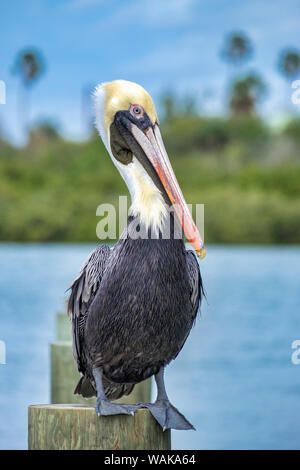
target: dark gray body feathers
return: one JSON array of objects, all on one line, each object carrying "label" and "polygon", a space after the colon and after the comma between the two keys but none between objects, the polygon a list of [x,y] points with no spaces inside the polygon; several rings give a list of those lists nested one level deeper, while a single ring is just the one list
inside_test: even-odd
[{"label": "dark gray body feathers", "polygon": [[120,239],[113,249],[101,244],[91,255],[72,285],[68,311],[72,321],[74,355],[79,371],[84,375],[74,392],[87,396],[96,395],[91,367],[96,366],[103,368],[105,393],[112,400],[130,392],[135,384],[151,376],[177,356],[183,346],[194,323],[202,296],[202,281],[197,259],[192,251],[187,251],[182,240],[148,239]]}]

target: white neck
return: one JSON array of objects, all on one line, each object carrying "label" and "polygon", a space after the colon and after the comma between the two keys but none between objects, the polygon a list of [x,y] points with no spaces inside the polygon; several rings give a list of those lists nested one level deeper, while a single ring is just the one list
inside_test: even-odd
[{"label": "white neck", "polygon": [[158,231],[162,226],[168,212],[167,207],[161,193],[135,156],[133,156],[132,162],[126,165],[121,163],[113,156],[110,145],[109,129],[105,129],[104,117],[105,93],[104,88],[98,86],[94,94],[95,104],[95,123],[104,144],[113,162],[118,169],[128,188],[131,196],[132,202],[129,212],[129,215],[138,216],[147,229],[152,227],[154,231]]},{"label": "white neck", "polygon": [[138,216],[147,229],[148,228],[152,227],[155,233],[156,232],[161,229],[168,212],[165,202],[161,193],[135,156],[130,164],[126,165],[119,164],[118,166],[119,170],[123,177],[131,194],[132,203],[129,211],[130,215]]}]

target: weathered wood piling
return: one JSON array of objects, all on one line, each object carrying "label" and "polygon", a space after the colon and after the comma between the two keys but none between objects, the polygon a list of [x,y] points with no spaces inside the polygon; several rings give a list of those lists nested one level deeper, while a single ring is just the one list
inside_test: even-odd
[{"label": "weathered wood piling", "polygon": [[170,430],[163,432],[160,426],[155,420],[147,409],[139,409],[134,416],[121,415],[98,417],[93,407],[78,405],[38,405],[30,406],[28,412],[28,450],[167,450],[171,449],[171,439]]},{"label": "weathered wood piling", "polygon": [[[74,395],[74,390],[80,378],[73,356],[71,334],[71,325],[66,313],[56,314],[56,341],[50,345],[51,365],[51,403],[56,404],[63,404],[67,403],[88,405],[93,406],[95,399],[85,399],[78,395]],[[151,398],[151,378],[137,385],[129,396],[124,396],[118,401],[124,403],[131,404],[139,402],[149,402]]]},{"label": "weathered wood piling", "polygon": [[87,400],[78,395],[74,395],[74,390],[80,377],[73,355],[71,335],[71,325],[67,315],[62,313],[56,315],[56,341],[50,345],[51,379],[51,403],[56,404],[72,403],[73,404],[83,404],[93,406],[95,399],[89,399]]},{"label": "weathered wood piling", "polygon": [[[139,409],[134,416],[121,415],[98,417],[94,408],[95,399],[87,400],[73,393],[75,387],[80,377],[73,356],[71,336],[71,327],[67,314],[57,314],[56,319],[56,341],[50,345],[51,359],[51,405],[33,405],[28,407],[28,449],[33,450],[141,450],[158,450],[171,448],[170,437],[170,431],[163,431],[147,409]],[[118,400],[123,403],[150,402],[151,384],[149,380],[137,385],[131,395]]]}]

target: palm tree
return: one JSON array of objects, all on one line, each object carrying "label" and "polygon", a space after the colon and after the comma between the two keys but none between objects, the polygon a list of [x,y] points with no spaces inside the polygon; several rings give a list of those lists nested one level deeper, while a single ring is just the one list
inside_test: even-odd
[{"label": "palm tree", "polygon": [[266,87],[264,82],[258,75],[254,74],[250,74],[245,77],[237,80],[233,83],[231,92],[230,105],[231,111],[235,114],[240,114],[249,115],[254,114],[256,105],[262,98],[266,91]]},{"label": "palm tree", "polygon": [[178,112],[178,104],[175,96],[173,92],[169,90],[164,93],[161,97],[161,104],[163,119],[164,121],[168,121],[172,119]]},{"label": "palm tree", "polygon": [[224,47],[221,52],[221,57],[226,61],[235,66],[239,66],[246,61],[251,57],[253,53],[253,49],[252,44],[250,40],[245,33],[239,32],[233,32],[228,35],[225,39]]},{"label": "palm tree", "polygon": [[288,79],[288,80],[296,78],[300,70],[300,53],[298,50],[294,49],[286,49],[281,52],[279,59],[279,68],[284,77]]},{"label": "palm tree", "polygon": [[29,92],[32,87],[44,71],[45,67],[43,58],[41,53],[33,48],[29,48],[18,52],[13,69],[13,72],[19,75],[21,79],[22,88],[20,89],[19,102],[19,114],[22,125],[26,127],[27,122],[29,117],[30,109],[30,99]]},{"label": "palm tree", "polygon": [[253,48],[252,44],[250,40],[246,34],[242,32],[230,32],[225,38],[223,47],[221,51],[221,58],[229,64],[230,66],[228,73],[227,83],[225,85],[225,96],[224,98],[226,102],[228,98],[227,98],[230,93],[231,84],[237,80],[237,73],[241,68],[241,66],[249,60],[253,53]]},{"label": "palm tree", "polygon": [[288,95],[286,98],[286,103],[288,103],[286,107],[288,112],[293,112],[295,108],[292,102],[291,97],[291,81],[296,78],[300,71],[300,53],[298,50],[291,48],[287,48],[280,52],[278,65],[280,71],[283,76],[287,81],[288,85],[287,91]]}]

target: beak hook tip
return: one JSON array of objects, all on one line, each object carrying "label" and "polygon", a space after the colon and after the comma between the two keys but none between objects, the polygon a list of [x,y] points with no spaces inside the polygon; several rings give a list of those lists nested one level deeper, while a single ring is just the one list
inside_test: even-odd
[{"label": "beak hook tip", "polygon": [[205,257],[207,253],[207,251],[205,247],[204,246],[198,250],[197,251],[198,257],[199,255],[200,260],[203,260]]}]

